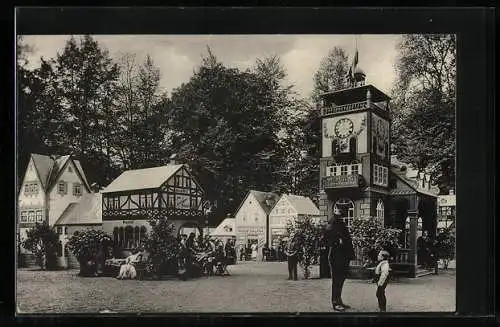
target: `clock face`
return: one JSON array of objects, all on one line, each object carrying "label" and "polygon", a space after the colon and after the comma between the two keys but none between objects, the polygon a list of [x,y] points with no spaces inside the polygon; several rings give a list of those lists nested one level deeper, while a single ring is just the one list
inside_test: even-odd
[{"label": "clock face", "polygon": [[346,118],[342,118],[336,123],[335,128],[335,133],[338,137],[343,138],[345,138],[352,134],[353,130],[353,123],[350,119]]}]

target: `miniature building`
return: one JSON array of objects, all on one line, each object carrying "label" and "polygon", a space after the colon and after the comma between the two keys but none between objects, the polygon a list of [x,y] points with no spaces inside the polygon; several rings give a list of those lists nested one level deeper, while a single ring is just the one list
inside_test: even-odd
[{"label": "miniature building", "polygon": [[[354,217],[379,219],[384,224],[408,230],[407,217],[421,218],[420,229],[428,230],[432,236],[436,232],[436,202],[438,189],[430,184],[429,175],[422,173],[417,176],[406,176],[406,167],[393,167],[391,161],[391,116],[389,104],[390,98],[374,86],[365,84],[365,74],[357,65],[358,54],[356,49],[354,65],[350,70],[349,80],[351,87],[345,89],[328,92],[321,95],[323,104],[321,109],[322,137],[320,165],[320,192],[319,209],[321,214],[331,218],[335,207],[339,209],[348,226]],[[402,265],[408,265],[410,275],[415,275],[416,266],[415,254],[416,250],[405,248],[400,252],[404,254],[398,259]],[[406,247],[414,247],[412,243]]]},{"label": "miniature building", "polygon": [[[35,226],[35,223],[41,223],[46,222],[50,226],[54,226],[59,219],[68,208],[75,203],[77,203],[86,195],[92,193],[91,189],[88,183],[80,161],[70,155],[60,156],[51,156],[36,154],[31,154],[21,186],[18,198],[18,240],[21,241],[26,237],[27,230]],[[19,253],[24,255],[19,260],[19,265],[32,265],[28,261],[32,262],[29,251],[19,246]]]},{"label": "miniature building", "polygon": [[272,210],[269,216],[269,246],[278,246],[279,242],[286,234],[286,229],[288,222],[292,223],[296,220],[307,216],[318,222],[326,220],[326,216],[321,216],[319,210],[309,197],[287,194],[283,194]]},{"label": "miniature building", "polygon": [[175,234],[179,233],[183,227],[196,227],[202,233],[202,228],[204,217],[204,192],[186,165],[172,163],[165,166],[143,169],[125,171],[102,191],[102,222],[103,230],[113,236],[114,244],[121,249],[131,249],[140,245],[146,234],[151,228],[148,221],[152,219],[167,219],[175,225]]},{"label": "miniature building", "polygon": [[235,217],[235,223],[237,242],[238,247],[246,246],[254,242],[257,242],[260,256],[260,250],[265,244],[269,242],[268,227],[268,223],[269,215],[276,202],[280,199],[277,194],[270,192],[263,192],[252,190],[249,191],[236,212]]}]

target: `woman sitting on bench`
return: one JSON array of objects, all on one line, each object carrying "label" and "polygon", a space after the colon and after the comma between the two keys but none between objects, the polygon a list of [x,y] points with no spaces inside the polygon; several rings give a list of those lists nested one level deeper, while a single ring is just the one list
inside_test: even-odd
[{"label": "woman sitting on bench", "polygon": [[135,268],[135,265],[140,262],[141,262],[142,258],[142,253],[137,249],[135,249],[131,252],[134,253],[126,258],[125,264],[121,265],[119,275],[115,278],[120,279],[135,279],[137,276],[137,272]]}]

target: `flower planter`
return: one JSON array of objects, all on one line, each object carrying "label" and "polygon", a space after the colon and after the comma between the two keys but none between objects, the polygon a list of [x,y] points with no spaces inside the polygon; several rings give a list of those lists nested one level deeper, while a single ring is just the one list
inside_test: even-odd
[{"label": "flower planter", "polygon": [[309,274],[309,279],[319,279],[320,277],[320,266],[318,265],[311,265],[309,268],[310,276]]}]

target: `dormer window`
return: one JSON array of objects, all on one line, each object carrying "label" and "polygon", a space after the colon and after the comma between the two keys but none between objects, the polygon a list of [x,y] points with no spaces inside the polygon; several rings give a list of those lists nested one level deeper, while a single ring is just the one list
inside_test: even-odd
[{"label": "dormer window", "polygon": [[61,194],[66,194],[67,192],[67,183],[63,181],[60,181],[58,184],[58,193]]},{"label": "dormer window", "polygon": [[78,183],[74,183],[73,186],[73,195],[77,196],[81,196],[82,194],[82,185]]},{"label": "dormer window", "polygon": [[73,171],[72,167],[70,165],[68,168],[68,172],[72,173]]}]

